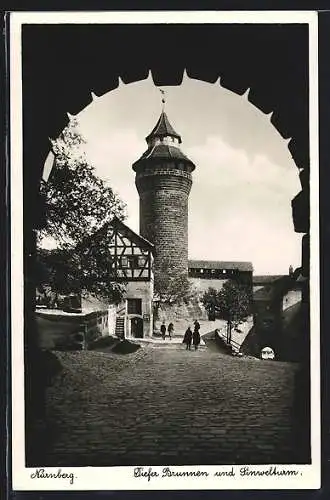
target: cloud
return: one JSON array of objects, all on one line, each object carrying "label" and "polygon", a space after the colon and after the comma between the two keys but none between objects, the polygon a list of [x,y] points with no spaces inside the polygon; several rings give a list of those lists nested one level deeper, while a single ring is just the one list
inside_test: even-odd
[{"label": "cloud", "polygon": [[[193,185],[189,201],[189,253],[192,258],[227,260],[248,260],[253,262],[256,272],[286,272],[290,263],[298,266],[300,262],[300,237],[293,232],[290,201],[299,189],[299,180],[296,171],[274,164],[264,155],[248,156],[244,150],[238,150],[228,145],[219,137],[210,136],[203,144],[183,150],[196,163],[196,169],[193,175]],[[135,174],[131,167],[133,163],[145,149],[145,142],[141,140],[133,129],[118,129],[111,132],[96,132],[88,138],[86,153],[96,168],[98,175],[109,182],[127,204],[129,216],[127,222],[135,231],[139,231],[139,200],[135,185]]]},{"label": "cloud", "polygon": [[93,137],[89,136],[85,149],[87,155],[91,162],[95,167],[98,175],[107,182],[127,205],[128,214],[128,218],[127,222],[133,230],[138,231],[139,227],[138,207],[139,199],[135,184],[135,173],[132,169],[132,164],[138,158],[138,154],[143,152],[145,148],[143,141],[139,140],[136,133],[131,129],[123,130],[118,129],[110,134],[102,133],[97,134]]},{"label": "cloud", "polygon": [[186,149],[186,153],[198,166],[195,175],[199,182],[204,182],[209,183],[209,176],[212,175],[212,183],[222,188],[231,188],[246,184],[253,186],[257,189],[262,187],[273,191],[278,190],[285,195],[292,193],[299,188],[298,172],[293,165],[292,169],[278,165],[269,160],[267,156],[262,154],[256,154],[249,157],[243,149],[237,149],[224,142],[221,137],[209,136],[204,143],[204,144]]},{"label": "cloud", "polygon": [[[287,272],[289,265],[299,266],[301,262],[300,236],[294,233],[291,212],[291,201],[300,189],[298,173],[286,145],[270,123],[268,118],[244,99],[222,88],[187,79],[181,87],[167,88],[167,113],[173,125],[182,135],[184,153],[197,165],[193,175],[193,185],[189,200],[189,253],[191,258],[230,260],[251,260],[257,273]],[[145,137],[154,125],[158,117],[159,93],[151,81],[126,86],[101,98],[82,113],[80,124],[82,132],[87,140],[86,153],[94,164],[99,176],[108,181],[127,204],[129,216],[127,223],[135,230],[139,230],[139,200],[135,185],[135,174],[131,167],[146,148]]]},{"label": "cloud", "polygon": [[196,165],[190,201],[189,228],[189,251],[192,258],[206,258],[218,260],[247,260],[252,261],[257,272],[286,272],[290,263],[298,266],[300,262],[300,236],[294,233],[291,212],[291,199],[299,190],[299,179],[296,170],[274,164],[265,155],[257,155],[250,157],[242,150],[237,150],[227,144],[219,137],[208,137],[202,146],[190,148],[186,152]]}]

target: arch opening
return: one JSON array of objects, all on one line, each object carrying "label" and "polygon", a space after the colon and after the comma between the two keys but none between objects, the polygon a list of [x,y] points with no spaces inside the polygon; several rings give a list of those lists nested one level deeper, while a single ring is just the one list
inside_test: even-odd
[{"label": "arch opening", "polygon": [[[238,223],[237,208],[229,221],[228,213],[237,203],[244,206],[247,219],[253,220],[253,216],[259,220],[259,240],[263,230],[269,234],[268,221],[260,219],[267,204],[270,218],[274,218],[274,213],[285,204],[287,212],[286,228],[282,235],[279,227],[270,238],[269,249],[277,245],[278,241],[287,242],[293,234],[299,244],[299,257],[295,256],[294,262],[290,256],[282,269],[273,269],[273,272],[286,272],[290,264],[300,268],[300,235],[294,235],[292,227],[290,201],[299,189],[299,174],[287,148],[287,143],[274,127],[269,118],[247,99],[247,92],[241,96],[220,87],[218,80],[213,84],[190,78],[183,72],[181,85],[155,87],[151,70],[147,78],[127,85],[122,83],[115,89],[102,96],[95,97],[91,103],[78,114],[82,135],[90,138],[91,145],[88,152],[91,162],[97,165],[102,178],[107,179],[124,200],[134,201],[129,207],[129,223],[138,233],[138,199],[131,166],[145,148],[144,138],[152,129],[160,111],[160,97],[159,88],[165,88],[167,95],[166,110],[170,118],[183,136],[183,149],[197,164],[190,203],[193,218],[190,227],[189,239],[193,235],[192,248],[198,248],[197,239],[202,240],[203,226],[209,234],[214,233],[214,238],[209,238],[207,248],[215,251],[216,241],[222,233],[225,246],[229,246],[230,237],[236,236],[234,247],[245,246],[256,247],[253,242],[258,239],[257,232],[246,234],[246,224]],[[218,176],[220,184],[213,192],[207,192],[213,181]],[[212,219],[217,218],[220,223],[209,226],[210,213]],[[250,260],[242,252],[237,255],[238,260]],[[217,205],[225,205],[223,212],[215,213]],[[272,211],[268,202],[269,196],[273,196],[274,205]],[[201,248],[193,252],[194,257],[201,258]],[[261,180],[268,175],[268,179],[263,189]],[[259,265],[259,274],[268,271]],[[229,248],[224,258],[230,261]],[[211,253],[208,258],[215,260],[216,255]],[[256,204],[256,197],[259,197],[260,210]],[[228,220],[225,231],[221,226]],[[200,203],[201,192],[205,203]],[[198,212],[203,214],[204,218],[198,217]],[[218,196],[221,200],[214,203]],[[275,223],[280,226],[279,218]]]}]

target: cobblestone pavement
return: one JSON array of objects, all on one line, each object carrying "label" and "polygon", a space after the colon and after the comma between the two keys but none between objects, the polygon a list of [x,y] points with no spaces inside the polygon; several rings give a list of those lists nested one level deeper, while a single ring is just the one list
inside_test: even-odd
[{"label": "cobblestone pavement", "polygon": [[124,356],[94,352],[56,353],[64,367],[47,393],[48,433],[50,438],[46,455],[41,461],[44,466],[168,465],[217,464],[296,463],[294,431],[296,423],[293,417],[293,395],[294,375],[298,365],[245,358],[235,358],[207,349],[189,352],[179,347],[175,349],[145,347],[133,354]]}]

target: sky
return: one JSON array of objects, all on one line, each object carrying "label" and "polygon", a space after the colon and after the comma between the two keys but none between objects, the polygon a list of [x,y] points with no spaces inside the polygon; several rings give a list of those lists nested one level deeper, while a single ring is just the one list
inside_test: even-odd
[{"label": "sky", "polygon": [[[270,115],[265,115],[248,101],[247,95],[240,96],[221,87],[220,83],[211,84],[188,78],[185,74],[181,86],[161,87],[165,92],[166,99],[165,110],[172,126],[182,137],[181,149],[196,165],[189,201],[189,259],[252,261],[255,274],[286,274],[291,263],[294,268],[301,266],[301,235],[294,233],[291,211],[291,200],[300,190],[299,173],[288,149],[288,144],[270,122]],[[161,112],[161,94],[150,76],[145,80],[126,85],[121,82],[118,88],[102,96],[98,97],[77,116],[80,130],[86,142],[84,147],[87,157],[95,167],[97,174],[113,188],[127,204],[128,217],[126,222],[134,231],[139,232],[139,200],[135,185],[135,176],[132,165],[147,148],[145,138],[155,125]]]}]

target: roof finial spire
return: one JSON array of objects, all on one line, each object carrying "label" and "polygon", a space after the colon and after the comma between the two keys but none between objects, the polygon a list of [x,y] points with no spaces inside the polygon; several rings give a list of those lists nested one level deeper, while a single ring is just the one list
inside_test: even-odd
[{"label": "roof finial spire", "polygon": [[164,111],[165,103],[166,102],[165,99],[165,91],[161,89],[158,90],[161,92],[162,96],[162,111]]}]

